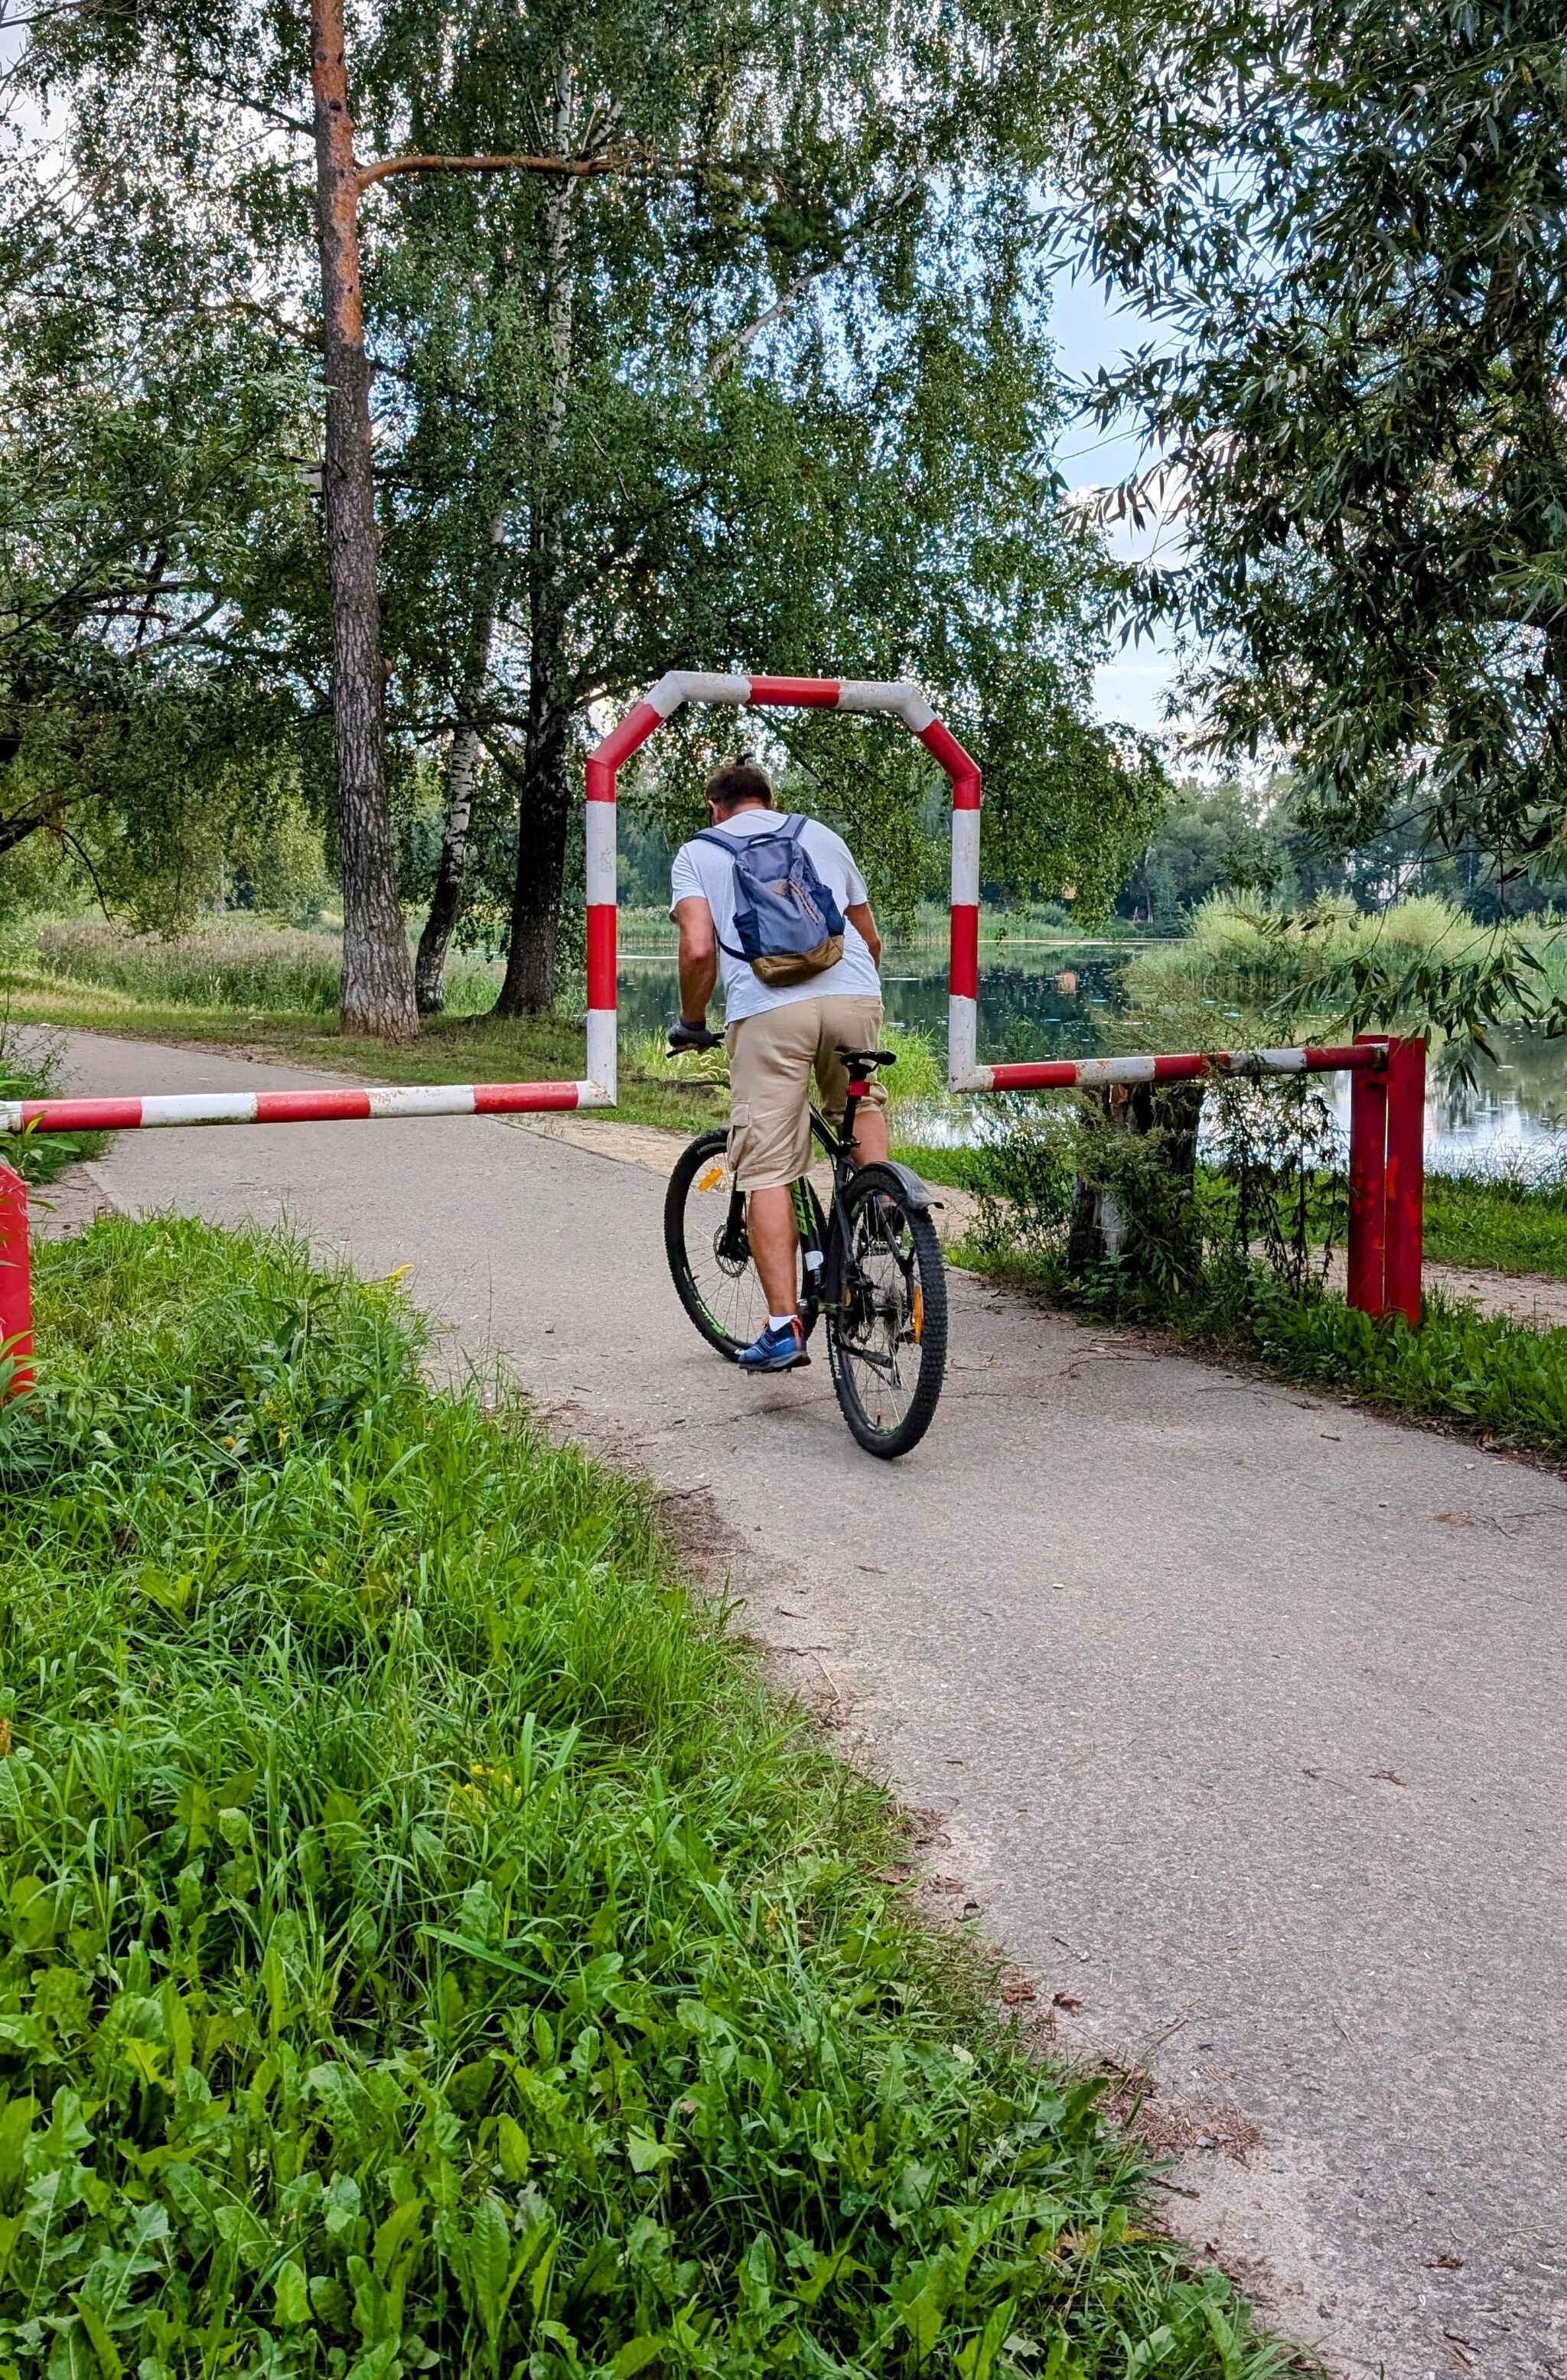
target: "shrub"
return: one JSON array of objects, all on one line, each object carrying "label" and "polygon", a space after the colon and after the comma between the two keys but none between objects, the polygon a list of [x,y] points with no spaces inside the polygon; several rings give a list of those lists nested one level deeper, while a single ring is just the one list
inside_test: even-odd
[{"label": "shrub", "polygon": [[[18,1026],[6,1008],[0,1006],[0,1100],[29,1100],[49,1098],[55,1093],[66,1048],[60,1037],[34,1026]],[[31,1187],[47,1184],[73,1161],[96,1153],[103,1142],[101,1135],[51,1135],[40,1136],[30,1128],[18,1135],[0,1132],[0,1161],[18,1172]]]}]

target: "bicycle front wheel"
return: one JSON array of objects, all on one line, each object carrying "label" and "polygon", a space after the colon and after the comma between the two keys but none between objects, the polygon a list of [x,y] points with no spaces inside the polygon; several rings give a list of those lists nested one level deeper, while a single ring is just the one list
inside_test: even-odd
[{"label": "bicycle front wheel", "polygon": [[923,1438],[933,1416],[944,1376],[948,1330],[946,1281],[938,1237],[928,1210],[911,1204],[902,1183],[892,1168],[872,1164],[858,1171],[843,1194],[838,1218],[843,1238],[837,1256],[836,1302],[828,1322],[828,1347],[833,1384],[844,1419],[858,1444],[876,1456],[891,1459],[907,1452]]},{"label": "bicycle front wheel", "polygon": [[[665,1196],[664,1223],[666,1254],[677,1294],[697,1330],[711,1347],[733,1362],[759,1335],[767,1320],[767,1300],[750,1254],[744,1196],[735,1185],[727,1160],[727,1133],[716,1129],[693,1141],[675,1162]],[[799,1311],[808,1339],[819,1311],[815,1272],[806,1259],[820,1255],[823,1235],[820,1208],[808,1181],[794,1185],[802,1230]]]}]

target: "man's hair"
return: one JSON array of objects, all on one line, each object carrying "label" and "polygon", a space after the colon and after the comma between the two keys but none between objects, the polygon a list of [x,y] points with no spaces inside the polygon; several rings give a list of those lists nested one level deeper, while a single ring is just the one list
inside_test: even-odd
[{"label": "man's hair", "polygon": [[734,760],[723,764],[712,773],[706,784],[706,796],[711,803],[727,808],[746,800],[760,801],[771,808],[773,798],[772,788],[765,771],[747,760]]}]

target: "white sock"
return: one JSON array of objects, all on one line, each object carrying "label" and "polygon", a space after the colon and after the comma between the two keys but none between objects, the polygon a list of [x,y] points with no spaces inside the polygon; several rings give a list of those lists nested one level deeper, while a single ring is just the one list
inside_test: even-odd
[{"label": "white sock", "polygon": [[768,1317],[769,1328],[774,1330],[793,1328],[797,1318],[793,1314],[780,1316],[770,1313]]}]

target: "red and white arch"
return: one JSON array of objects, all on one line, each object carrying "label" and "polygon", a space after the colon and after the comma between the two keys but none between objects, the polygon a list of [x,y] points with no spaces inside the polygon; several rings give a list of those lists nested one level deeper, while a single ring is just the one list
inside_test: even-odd
[{"label": "red and white arch", "polygon": [[976,1087],[979,871],[978,831],[981,785],[979,767],[938,717],[920,689],[909,683],[675,672],[667,673],[594,749],[587,763],[588,1075],[614,1097],[616,1086],[616,846],[614,811],[619,767],[684,705],[692,702],[787,707],[883,714],[897,719],[930,753],[951,780],[954,814],[950,985],[950,1075],[954,1087]]}]

